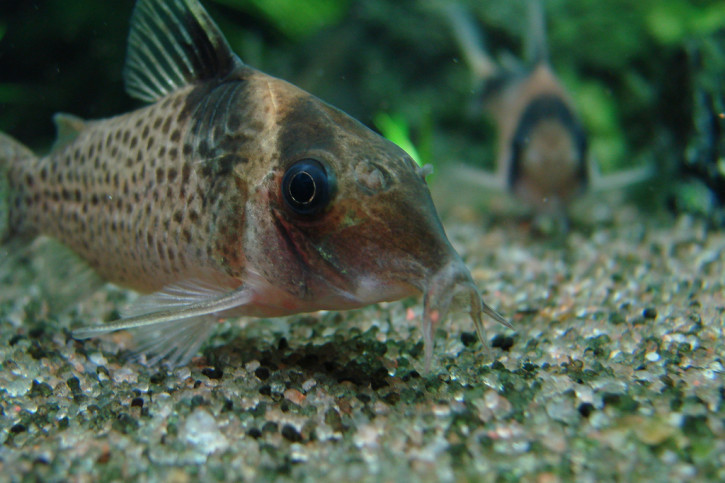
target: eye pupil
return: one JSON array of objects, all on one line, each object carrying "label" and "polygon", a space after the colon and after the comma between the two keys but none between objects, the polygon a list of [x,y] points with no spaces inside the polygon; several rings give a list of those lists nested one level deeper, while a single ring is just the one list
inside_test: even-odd
[{"label": "eye pupil", "polygon": [[289,194],[295,202],[302,204],[307,204],[314,200],[316,192],[316,187],[314,178],[308,173],[303,171],[293,175],[289,184]]},{"label": "eye pupil", "polygon": [[310,215],[320,212],[329,204],[334,188],[334,176],[327,170],[323,164],[316,160],[307,158],[298,161],[289,167],[282,178],[282,194],[288,206],[298,214]]}]

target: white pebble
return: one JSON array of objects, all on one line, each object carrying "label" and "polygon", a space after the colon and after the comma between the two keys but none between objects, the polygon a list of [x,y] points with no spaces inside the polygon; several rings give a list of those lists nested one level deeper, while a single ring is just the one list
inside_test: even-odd
[{"label": "white pebble", "polygon": [[226,438],[219,430],[215,419],[210,413],[203,409],[197,408],[186,420],[182,428],[180,436],[190,444],[194,446],[199,450],[207,454],[211,454],[218,449],[226,447],[228,443]]},{"label": "white pebble", "polygon": [[646,361],[647,360],[651,362],[655,362],[659,360],[660,359],[660,355],[656,352],[649,352],[645,354]]}]

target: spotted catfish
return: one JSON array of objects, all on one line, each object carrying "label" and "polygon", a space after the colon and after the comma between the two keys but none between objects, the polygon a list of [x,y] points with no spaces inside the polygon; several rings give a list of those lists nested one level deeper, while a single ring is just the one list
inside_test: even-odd
[{"label": "spotted catfish", "polygon": [[74,336],[81,339],[117,330],[134,328],[144,330],[145,350],[176,365],[194,355],[218,318],[240,315],[270,317],[320,310],[349,309],[424,293],[423,329],[427,363],[431,358],[433,326],[444,318],[452,304],[466,306],[483,341],[482,313],[504,324],[508,323],[483,301],[466,267],[447,239],[424,181],[426,170],[418,167],[405,152],[340,111],[296,87],[245,65],[232,51],[213,20],[196,0],[140,0],[134,9],[124,76],[128,93],[151,104],[138,110],[105,120],[87,121],[59,115],[59,144],[48,156],[40,158],[6,135],[0,135],[0,163],[10,190],[2,217],[5,241],[48,235],[68,246],[106,280],[150,295],[142,297],[130,316],[114,323],[75,330]]}]

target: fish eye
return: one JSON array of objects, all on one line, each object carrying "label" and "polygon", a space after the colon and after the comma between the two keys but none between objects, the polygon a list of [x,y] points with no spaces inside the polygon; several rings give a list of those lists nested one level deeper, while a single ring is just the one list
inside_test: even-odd
[{"label": "fish eye", "polygon": [[296,162],[287,169],[282,180],[282,191],[285,200],[292,210],[299,214],[310,215],[318,213],[328,205],[334,186],[334,178],[329,175],[324,165],[315,159],[307,158]]}]

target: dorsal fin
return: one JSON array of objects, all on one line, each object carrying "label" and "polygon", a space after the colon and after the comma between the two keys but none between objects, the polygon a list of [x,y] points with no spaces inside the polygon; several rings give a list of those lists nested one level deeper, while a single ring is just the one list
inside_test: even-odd
[{"label": "dorsal fin", "polygon": [[52,147],[52,150],[56,150],[71,143],[86,126],[86,122],[79,117],[70,114],[62,113],[57,113],[52,117],[57,131],[56,139]]},{"label": "dorsal fin", "polygon": [[218,27],[197,0],[138,0],[132,15],[124,77],[127,94],[147,102],[153,102],[185,86],[198,81],[225,77],[243,63],[232,51]]}]

